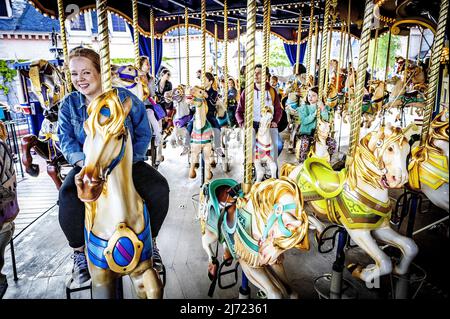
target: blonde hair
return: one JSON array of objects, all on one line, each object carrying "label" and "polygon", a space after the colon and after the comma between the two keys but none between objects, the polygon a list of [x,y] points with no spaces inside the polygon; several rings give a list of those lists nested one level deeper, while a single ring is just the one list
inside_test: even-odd
[{"label": "blonde hair", "polygon": [[70,61],[72,58],[77,57],[84,57],[90,60],[98,73],[101,73],[100,64],[100,58],[99,54],[95,51],[91,49],[82,47],[76,47],[70,51],[68,60]]}]

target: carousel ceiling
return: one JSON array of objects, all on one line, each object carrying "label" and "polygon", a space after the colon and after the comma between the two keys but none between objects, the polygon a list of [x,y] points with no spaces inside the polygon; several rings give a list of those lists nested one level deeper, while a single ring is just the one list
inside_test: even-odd
[{"label": "carousel ceiling", "polygon": [[[189,20],[189,26],[200,29],[201,0],[138,0],[139,24],[139,31],[146,36],[150,36],[150,8],[154,8],[155,22],[155,35],[160,37],[179,26],[184,27],[185,6],[188,8]],[[387,26],[398,26],[397,34],[401,34],[409,25],[417,25],[417,21],[422,21],[422,27],[435,28],[439,8],[440,0],[375,0],[376,6],[379,10],[381,32],[388,30]],[[311,0],[271,0],[271,31],[288,43],[295,43],[297,39],[298,22],[300,11],[302,15],[302,39],[306,40],[310,23]],[[362,25],[364,6],[364,0],[330,0],[338,4],[335,11],[335,30],[339,30],[341,21],[347,21],[350,12],[351,32],[355,37],[359,37]],[[228,39],[233,40],[237,35],[237,21],[240,20],[241,32],[245,32],[246,17],[246,1],[238,1],[228,0]],[[214,35],[215,24],[217,24],[219,41],[223,39],[223,21],[224,7],[223,0],[206,0],[207,22],[206,28],[208,33]],[[131,0],[121,1],[109,0],[108,5],[109,10],[123,17],[130,23],[132,22],[132,7]],[[29,0],[38,10],[52,17],[57,19],[57,0]],[[319,25],[322,25],[325,4],[323,0],[314,0],[314,19],[319,19]],[[77,5],[80,12],[95,9],[95,0],[79,0],[70,2]],[[257,0],[257,28],[262,29],[263,15],[263,1]],[[68,4],[66,0],[64,4]]]}]

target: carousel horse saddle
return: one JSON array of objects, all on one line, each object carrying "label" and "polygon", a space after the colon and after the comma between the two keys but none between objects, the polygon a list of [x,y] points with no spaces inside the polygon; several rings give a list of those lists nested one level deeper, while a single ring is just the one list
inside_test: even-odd
[{"label": "carousel horse saddle", "polygon": [[316,192],[325,199],[332,198],[336,196],[341,193],[344,186],[346,170],[342,170],[338,172],[334,171],[331,166],[326,160],[318,158],[307,158],[303,165],[303,176],[309,183]]},{"label": "carousel horse saddle", "polygon": [[132,271],[136,267],[139,262],[149,260],[152,256],[152,239],[149,214],[146,206],[144,203],[144,216],[145,228],[140,234],[136,235],[133,230],[128,227],[125,223],[120,223],[114,233],[109,240],[106,240],[94,235],[92,231],[88,234],[85,227],[85,239],[87,243],[87,251],[90,261],[97,267],[108,270],[109,269],[117,273],[126,273]]}]

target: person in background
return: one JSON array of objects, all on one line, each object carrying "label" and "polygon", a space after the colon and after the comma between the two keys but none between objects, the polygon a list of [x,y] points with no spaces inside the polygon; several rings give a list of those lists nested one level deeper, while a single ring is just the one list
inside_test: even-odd
[{"label": "person in background", "polygon": [[235,116],[237,106],[238,94],[238,93],[234,79],[230,77],[228,80],[228,94],[227,98],[228,104],[227,109],[229,126],[232,127],[236,127],[237,125],[236,119]]},{"label": "person in background", "polygon": [[165,108],[166,111],[172,109],[173,107],[173,102],[167,102],[166,100],[166,96],[172,92],[172,84],[170,81],[171,72],[167,69],[163,69],[160,74],[160,77],[157,83],[155,92],[156,94],[156,102],[158,103]]}]

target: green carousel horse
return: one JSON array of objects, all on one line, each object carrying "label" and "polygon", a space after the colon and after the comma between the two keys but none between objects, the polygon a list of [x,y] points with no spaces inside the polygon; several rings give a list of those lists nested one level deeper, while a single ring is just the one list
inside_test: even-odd
[{"label": "green carousel horse", "polygon": [[202,228],[202,244],[209,257],[208,275],[212,281],[217,277],[218,266],[217,253],[212,250],[212,244],[220,242],[226,246],[224,257],[226,262],[234,259],[238,261],[246,277],[270,298],[296,298],[296,293],[290,288],[283,264],[283,253],[290,248],[309,249],[308,230],[308,219],[303,209],[302,197],[298,186],[292,181],[286,178],[282,178],[278,180],[272,178],[254,184],[249,194],[244,196],[240,190],[240,184],[232,179],[217,179],[204,185],[201,190],[199,215]]},{"label": "green carousel horse", "polygon": [[359,265],[352,271],[353,275],[367,282],[371,282],[380,276],[391,273],[393,269],[391,259],[380,249],[375,240],[378,239],[399,248],[403,252],[403,257],[393,270],[398,274],[405,274],[418,251],[417,247],[412,239],[399,235],[389,225],[390,215],[392,210],[388,193],[388,189],[401,187],[408,181],[408,172],[406,166],[406,160],[410,147],[401,130],[397,128],[382,127],[379,131],[369,133],[361,139],[352,162],[349,167],[338,172],[333,171],[331,165],[323,159],[309,158],[301,165],[284,164],[281,170],[281,176],[287,176],[297,182],[306,203],[313,214],[309,216],[311,224],[321,233],[325,228],[321,221],[326,221],[341,225],[345,228],[355,243],[363,249],[377,263],[364,268]]}]

